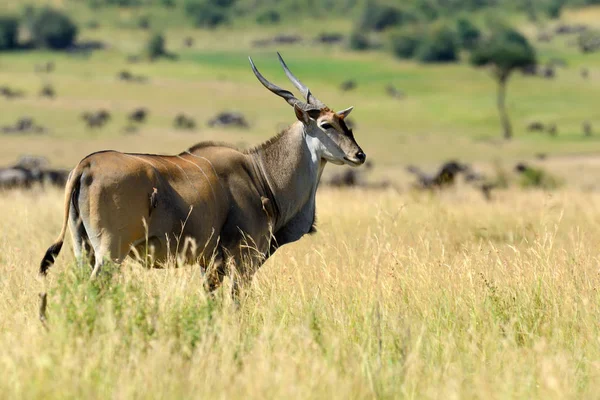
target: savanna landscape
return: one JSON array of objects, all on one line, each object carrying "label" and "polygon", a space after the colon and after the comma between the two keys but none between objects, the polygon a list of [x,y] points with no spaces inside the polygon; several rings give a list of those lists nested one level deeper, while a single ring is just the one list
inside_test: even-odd
[{"label": "savanna landscape", "polygon": [[[68,241],[46,279],[38,276],[40,260],[61,229],[64,209],[64,190],[46,184],[0,191],[0,393],[7,398],[528,398],[596,398],[600,388],[600,277],[598,248],[600,233],[600,118],[596,100],[600,91],[600,51],[581,51],[579,33],[556,34],[561,26],[586,26],[589,32],[600,28],[600,4],[564,1],[558,14],[545,11],[553,2],[531,2],[537,13],[517,2],[473,1],[385,2],[365,1],[293,2],[245,1],[223,2],[224,21],[207,27],[191,6],[211,1],[4,1],[0,14],[20,17],[19,39],[23,47],[0,52],[0,85],[20,94],[0,97],[0,127],[9,127],[26,117],[44,129],[34,132],[0,132],[0,166],[12,166],[22,154],[45,157],[52,167],[68,170],[89,153],[106,149],[142,153],[176,154],[201,141],[216,140],[242,147],[257,146],[296,120],[294,110],[259,84],[249,66],[248,55],[269,80],[287,89],[292,89],[276,58],[279,50],[291,69],[323,101],[337,111],[353,105],[354,136],[373,165],[354,168],[366,184],[340,187],[328,184],[335,175],[351,168],[327,164],[317,196],[317,232],[281,248],[264,264],[237,301],[230,297],[231,281],[211,295],[204,292],[202,271],[195,265],[150,269],[132,259],[106,268],[98,278],[90,281],[90,270],[75,260]],[[459,47],[451,63],[396,56],[392,37],[410,30],[453,26],[462,17],[481,29],[482,39],[500,25],[517,31],[533,46],[537,65],[554,67],[552,77],[532,76],[515,70],[508,80],[506,105],[514,136],[504,140],[497,107],[497,85],[490,68],[471,63],[471,49]],[[76,43],[64,50],[38,45],[27,16],[47,6],[68,16],[77,27]],[[448,160],[458,160],[485,177],[473,185],[460,173],[452,185],[422,190],[407,165],[432,173]],[[366,15],[381,4],[416,15],[394,20],[394,26],[369,30]],[[243,114],[248,126],[209,126],[208,121],[223,111]],[[83,114],[110,111],[110,119],[100,127],[89,126]],[[256,44],[281,34],[302,38],[298,43]],[[341,35],[344,39],[336,44],[314,43],[324,33]],[[163,39],[161,58],[150,57],[157,34]],[[350,38],[362,33],[371,44],[358,50]],[[183,129],[173,122],[182,113],[195,124]],[[44,321],[40,321],[40,293],[48,293]],[[516,163],[526,164],[532,174],[516,172]],[[131,119],[133,111],[145,109],[144,120]],[[54,96],[40,96],[41,89],[52,86]],[[528,129],[536,122],[556,129]],[[490,184],[491,196],[481,195],[484,184]],[[395,87],[402,95],[391,96],[387,87]],[[124,72],[144,79],[123,79]],[[355,87],[340,88],[349,80]]]}]

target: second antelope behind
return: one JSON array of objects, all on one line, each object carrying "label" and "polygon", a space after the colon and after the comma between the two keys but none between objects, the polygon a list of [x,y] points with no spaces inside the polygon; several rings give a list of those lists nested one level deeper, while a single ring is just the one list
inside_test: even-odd
[{"label": "second antelope behind", "polygon": [[179,154],[170,156],[101,151],[87,156],[72,171],[65,189],[64,218],[62,229],[56,241],[47,251],[40,265],[40,272],[45,275],[63,246],[68,225],[70,229],[76,257],[88,259],[93,277],[97,275],[106,259],[120,264],[127,255],[151,253],[151,263],[160,265],[171,255],[183,256],[190,263],[198,262],[205,269],[207,290],[214,290],[220,285],[225,275],[230,273],[234,279],[234,290],[249,279],[260,265],[280,246],[296,241],[304,235],[315,231],[315,194],[326,162],[359,166],[365,162],[366,156],[343,120],[351,113],[352,107],[336,112],[317,99],[292,73],[278,53],[279,60],[288,78],[304,97],[304,101],[265,79],[250,60],[251,68],[261,84],[292,106],[297,121],[273,138],[254,148],[242,151],[225,144],[206,142],[198,144]]}]

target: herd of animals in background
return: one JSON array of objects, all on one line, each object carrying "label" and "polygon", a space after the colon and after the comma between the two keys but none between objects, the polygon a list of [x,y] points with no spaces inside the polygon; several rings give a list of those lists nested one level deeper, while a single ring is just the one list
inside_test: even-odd
[{"label": "herd of animals in background", "polygon": [[29,189],[38,184],[43,187],[50,186],[61,188],[65,186],[70,170],[50,168],[48,160],[42,157],[26,155],[20,158],[16,163],[10,166],[0,168],[0,190],[17,189]]},{"label": "herd of animals in background", "polygon": [[[409,165],[405,169],[417,179],[411,185],[411,190],[424,191],[441,191],[455,186],[461,175],[463,181],[481,192],[486,200],[492,200],[492,191],[507,186],[497,178],[491,178],[477,171],[470,165],[451,160],[442,164],[435,173],[427,173],[417,166]],[[24,155],[15,164],[5,167],[0,167],[0,191],[19,189],[30,189],[36,186],[64,188],[71,170],[48,168],[49,163],[46,158],[32,155]],[[323,185],[335,188],[358,188],[374,190],[381,190],[390,189],[400,193],[401,189],[395,183],[387,179],[375,181],[367,177],[374,168],[374,163],[368,160],[363,168],[357,169],[348,167],[321,180]],[[514,172],[538,180],[543,171],[536,169],[522,162],[515,165]],[[538,159],[545,159],[545,155],[539,155]]]},{"label": "herd of animals in background", "polygon": [[[0,168],[0,189],[29,188],[37,183],[63,186],[69,171],[51,169],[47,168],[48,161],[30,156],[26,156],[11,166]],[[469,166],[453,160],[443,164],[437,173],[432,175],[425,173],[416,166],[409,166],[405,169],[418,178],[412,188],[422,190],[443,189],[454,185],[457,177],[463,173],[465,182],[472,184],[482,191],[486,199],[491,199],[491,190],[499,186],[474,170]],[[365,176],[373,169],[373,164],[369,161],[363,170],[346,169],[325,180],[324,184],[335,187],[389,188],[394,186],[391,181],[370,182]],[[39,124],[31,117],[25,116],[10,125],[0,126],[0,134],[45,134],[49,128]],[[223,111],[207,121],[208,127],[234,127],[246,130],[251,126],[242,113],[231,111]],[[111,112],[105,109],[82,112],[81,119],[89,130],[101,129],[112,120]],[[141,107],[133,110],[127,115],[127,124],[121,132],[128,134],[138,132],[140,126],[146,122],[149,117],[150,112],[147,108]],[[566,66],[563,60],[553,59],[545,65],[533,67],[523,73],[551,79],[555,77],[557,68]],[[198,125],[193,117],[180,112],[173,118],[173,128],[180,130],[196,130]],[[555,137],[559,133],[556,124],[534,121],[525,126],[528,132],[546,133]],[[117,74],[117,79],[124,82],[143,84],[148,83],[149,77],[141,75],[136,75],[126,69]],[[24,91],[6,86],[0,86],[0,96],[9,100],[25,97]],[[35,65],[35,72],[39,74],[50,74],[56,70],[56,64],[52,61]],[[57,92],[51,84],[45,83],[39,91],[39,97],[50,99],[57,98]],[[388,96],[401,100],[406,96],[404,92],[390,84],[385,87],[385,91]],[[351,79],[341,83],[340,90],[345,91],[356,90],[358,83]],[[583,121],[581,129],[585,137],[593,136],[593,129],[590,121]],[[300,38],[283,36],[272,40],[284,43],[294,43]],[[584,67],[580,74],[585,79],[589,79],[589,71]],[[317,40],[327,43],[340,39],[324,37]],[[516,172],[523,173],[523,163],[514,168]],[[187,38],[185,42],[188,47],[193,45],[193,39]],[[354,124],[349,118],[346,122],[351,130]]]},{"label": "herd of animals in background", "polygon": [[[223,111],[206,122],[209,127],[233,127],[246,129],[251,126],[241,113],[232,111]],[[49,131],[46,127],[36,124],[31,117],[23,116],[17,120],[15,125],[0,126],[0,133],[7,134],[42,134]],[[97,130],[103,127],[111,121],[111,112],[105,109],[99,109],[83,112],[81,117],[86,127],[91,130]],[[555,78],[557,68],[565,67],[566,63],[563,59],[550,59],[545,65],[533,66],[524,70],[525,74],[538,76],[548,79]],[[148,109],[142,107],[132,110],[127,116],[127,124],[121,131],[126,134],[138,133],[140,125],[146,121],[150,113]],[[546,123],[539,121],[533,121],[525,127],[528,132],[546,133],[551,136],[557,136],[559,132],[558,126],[554,123]],[[199,126],[193,117],[180,112],[173,118],[173,128],[180,130],[196,130]],[[121,70],[116,77],[119,81],[131,83],[144,84],[149,82],[149,77],[141,75],[137,75],[128,70]],[[0,85],[0,97],[10,100],[25,97],[26,93],[22,90]],[[51,100],[56,98],[59,94],[51,83],[44,83],[38,93],[39,97]],[[39,74],[52,74],[56,69],[56,64],[52,61],[35,65],[34,71]],[[406,97],[405,92],[389,83],[384,89],[389,97],[400,100]],[[356,89],[358,84],[354,79],[347,79],[340,84],[340,91],[351,91]],[[593,135],[593,128],[590,121],[584,120],[581,124],[581,131],[584,137],[589,137]],[[284,35],[273,40],[283,43],[294,43],[300,39]],[[585,79],[589,79],[590,74],[588,68],[581,68],[581,76]],[[335,37],[317,38],[324,43],[340,39]],[[193,38],[187,38],[185,42],[187,47],[193,44]]]}]

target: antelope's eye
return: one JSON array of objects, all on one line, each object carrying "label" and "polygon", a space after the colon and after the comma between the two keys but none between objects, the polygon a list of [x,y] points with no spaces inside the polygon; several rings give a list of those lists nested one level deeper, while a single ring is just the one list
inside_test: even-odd
[{"label": "antelope's eye", "polygon": [[325,130],[327,130],[333,128],[331,124],[327,123],[323,123],[320,127]]}]

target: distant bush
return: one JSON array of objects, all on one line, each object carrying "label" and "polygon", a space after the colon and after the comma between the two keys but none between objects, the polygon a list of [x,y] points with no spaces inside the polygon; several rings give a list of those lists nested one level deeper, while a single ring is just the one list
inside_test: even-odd
[{"label": "distant bush", "polygon": [[17,37],[18,39],[18,26],[19,24],[17,18],[9,16],[0,16],[0,51],[13,49],[18,46]]},{"label": "distant bush", "polygon": [[350,49],[360,51],[368,50],[371,46],[371,44],[368,35],[365,34],[358,31],[353,31],[349,37],[349,45]]},{"label": "distant bush", "polygon": [[548,16],[553,19],[557,19],[560,18],[565,1],[563,0],[551,0],[548,5],[547,4],[546,11]]},{"label": "distant bush", "polygon": [[78,31],[77,27],[68,16],[60,11],[50,8],[45,8],[34,13],[30,26],[32,38],[36,46],[54,49],[64,49],[69,47],[74,44]]},{"label": "distant bush", "polygon": [[176,1],[174,0],[161,0],[160,3],[163,7],[168,8],[174,8],[176,5]]},{"label": "distant bush", "polygon": [[447,27],[433,27],[425,36],[422,43],[419,46],[415,55],[418,60],[425,63],[452,62],[457,61],[459,50],[456,35],[452,30]]},{"label": "distant bush", "polygon": [[456,25],[457,37],[460,46],[466,49],[471,49],[475,48],[477,44],[481,37],[481,33],[480,29],[469,20],[465,18],[459,18]]},{"label": "distant bush", "polygon": [[162,34],[154,34],[150,39],[147,44],[146,49],[146,54],[150,60],[154,60],[163,56],[167,55],[165,44],[165,40]]},{"label": "distant bush", "polygon": [[409,29],[405,28],[400,30],[395,31],[390,34],[390,45],[393,52],[396,57],[405,59],[409,59],[414,57],[417,50],[422,42],[423,34],[420,29],[410,28]]},{"label": "distant bush", "polygon": [[359,27],[364,30],[380,32],[392,27],[397,27],[407,23],[415,22],[417,18],[414,14],[401,8],[389,5],[382,5],[372,1],[368,1],[360,18],[359,23]]},{"label": "distant bush", "polygon": [[263,25],[278,24],[281,20],[281,16],[279,12],[275,10],[267,10],[257,15],[256,20],[257,23]]},{"label": "distant bush", "polygon": [[195,27],[208,28],[214,28],[229,21],[228,8],[233,4],[235,0],[188,0],[185,5],[186,13],[193,19]]}]

